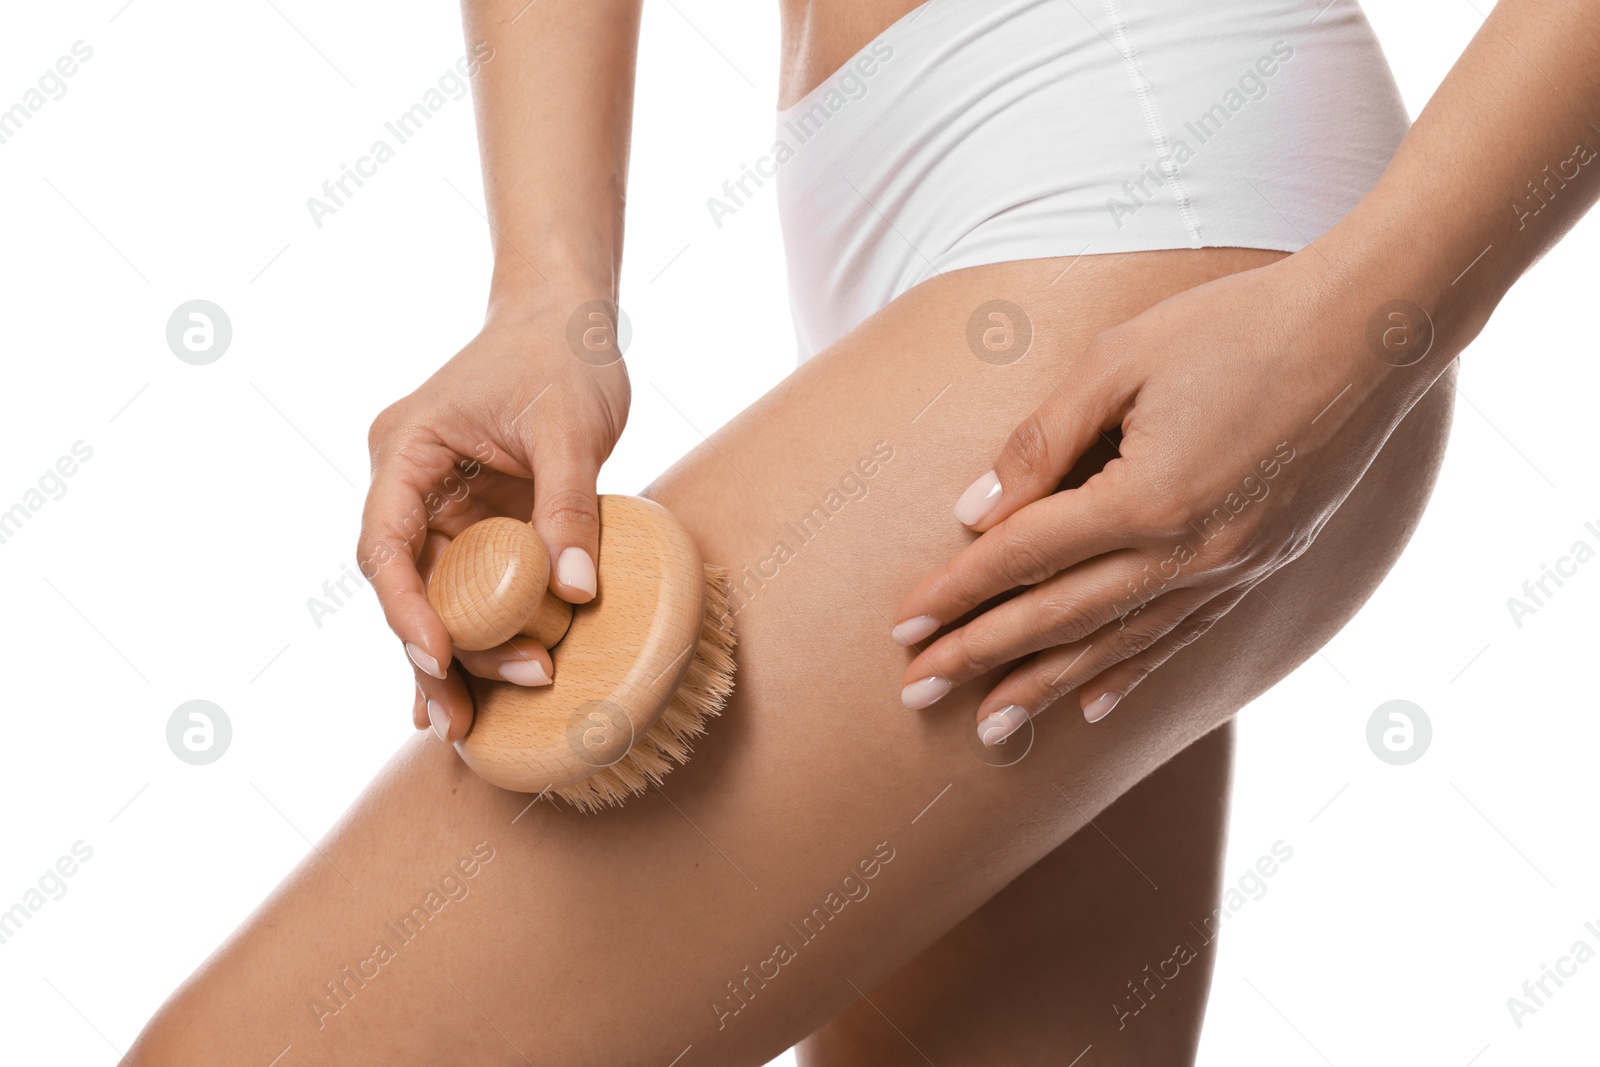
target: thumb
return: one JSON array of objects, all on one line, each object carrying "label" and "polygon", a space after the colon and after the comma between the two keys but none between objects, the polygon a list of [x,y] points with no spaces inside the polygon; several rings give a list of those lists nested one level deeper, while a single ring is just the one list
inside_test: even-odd
[{"label": "thumb", "polygon": [[560,598],[574,604],[590,602],[597,592],[596,561],[598,550],[599,521],[596,491],[598,462],[569,452],[555,463],[543,462],[535,473],[533,526],[543,539],[550,553],[551,565],[550,589]]},{"label": "thumb", "polygon": [[1085,390],[1081,381],[1061,385],[1016,427],[989,472],[982,475],[965,490],[954,506],[955,517],[974,531],[987,531],[1012,513],[1055,492],[1066,475],[1101,436],[1106,425],[1115,425],[1121,417],[1102,399]]}]

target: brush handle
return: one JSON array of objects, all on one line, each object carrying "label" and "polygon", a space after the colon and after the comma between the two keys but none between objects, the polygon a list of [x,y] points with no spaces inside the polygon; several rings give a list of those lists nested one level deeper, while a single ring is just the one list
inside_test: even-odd
[{"label": "brush handle", "polygon": [[520,634],[537,640],[548,649],[561,640],[571,624],[572,606],[548,591],[550,558],[544,542],[530,524],[512,518],[496,517],[473,524],[444,549],[430,577],[427,593],[429,601],[446,626],[456,647],[470,652],[492,648]]},{"label": "brush handle", "polygon": [[[707,599],[707,577],[699,550],[682,525],[661,505],[643,498],[602,494],[599,499],[598,594],[571,615],[570,627],[552,658],[555,669],[551,685],[528,687],[466,675],[476,709],[471,731],[455,745],[463,760],[484,779],[503,788],[532,793],[581,781],[619,763],[660,718],[687,676],[699,642]],[[541,540],[527,523],[497,517],[472,525],[450,544],[430,576],[429,597],[461,649],[492,647],[518,631],[510,628],[519,615],[526,626],[546,592],[550,559]]]}]

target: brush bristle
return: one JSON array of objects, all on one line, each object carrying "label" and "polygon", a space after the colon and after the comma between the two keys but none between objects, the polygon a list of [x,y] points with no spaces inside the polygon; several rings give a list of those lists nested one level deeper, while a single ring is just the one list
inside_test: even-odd
[{"label": "brush bristle", "polygon": [[732,689],[735,664],[733,653],[736,640],[731,617],[726,569],[705,565],[707,593],[698,644],[684,680],[660,717],[619,761],[584,780],[550,791],[587,814],[616,805],[658,783],[678,764],[686,763],[692,750],[691,740],[705,732],[707,719],[719,715]]}]

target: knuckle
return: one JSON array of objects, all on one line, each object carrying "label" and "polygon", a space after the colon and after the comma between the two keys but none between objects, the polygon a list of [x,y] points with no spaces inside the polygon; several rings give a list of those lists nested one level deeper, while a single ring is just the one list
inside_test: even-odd
[{"label": "knuckle", "polygon": [[1064,593],[1053,593],[1043,599],[1037,617],[1040,629],[1040,637],[1050,645],[1070,644],[1083,639],[1093,631],[1094,625],[1078,598]]},{"label": "knuckle", "polygon": [[1215,541],[1226,551],[1234,556],[1271,554],[1283,546],[1279,540],[1270,536],[1268,531],[1248,513],[1235,517],[1226,506],[1218,506],[1203,515],[1210,523],[1209,529],[1216,531]]},{"label": "knuckle", "polygon": [[369,524],[365,524],[357,540],[356,553],[357,566],[362,577],[372,584],[381,603],[387,599],[388,586],[379,579],[385,572],[387,565],[402,555],[402,548],[390,537],[385,536]]},{"label": "knuckle", "polygon": [[1165,541],[1179,540],[1194,533],[1192,525],[1197,513],[1180,494],[1167,491],[1146,506],[1140,525],[1144,532],[1153,537]]},{"label": "knuckle", "polygon": [[1088,362],[1097,364],[1114,358],[1118,354],[1119,346],[1114,328],[1100,331],[1091,338],[1085,349],[1085,357]]},{"label": "knuckle", "polygon": [[1111,633],[1106,640],[1109,652],[1119,660],[1128,659],[1143,652],[1153,645],[1157,636],[1145,626],[1119,628]]},{"label": "knuckle", "polygon": [[1292,546],[1259,532],[1241,530],[1234,536],[1219,543],[1217,552],[1212,561],[1214,572],[1220,577],[1245,576],[1258,576],[1263,578],[1293,560],[1295,556]]},{"label": "knuckle", "polygon": [[[1049,470],[1049,440],[1041,413],[1036,410],[1024,419],[1013,431],[1003,455],[1003,465],[1010,481],[1032,481]],[[1003,484],[1008,478],[1002,477]]]},{"label": "knuckle", "polygon": [[1134,509],[1137,515],[1133,525],[1140,531],[1168,542],[1177,539],[1194,539],[1196,526],[1206,518],[1205,506],[1195,498],[1194,488],[1178,481],[1170,471],[1145,469],[1136,483],[1126,479],[1125,490],[1129,493],[1138,493],[1140,498]]},{"label": "knuckle", "polygon": [[1199,580],[1231,586],[1243,582],[1256,582],[1272,574],[1294,558],[1285,545],[1258,532],[1239,529],[1220,534],[1211,542],[1205,545],[1192,570]]},{"label": "knuckle", "polygon": [[1177,647],[1185,647],[1197,640],[1212,628],[1222,617],[1221,613],[1214,613],[1195,620],[1183,630],[1177,641]]},{"label": "knuckle", "polygon": [[1270,554],[1276,569],[1301,557],[1313,544],[1317,532],[1297,528],[1287,536],[1269,539],[1264,532],[1258,535],[1258,540],[1270,544]]},{"label": "knuckle", "polygon": [[1070,665],[1063,667],[1053,663],[1043,663],[1035,674],[1037,687],[1045,703],[1052,703],[1065,695],[1073,689],[1076,683],[1071,676]]},{"label": "knuckle", "polygon": [[369,453],[376,453],[386,440],[393,434],[404,419],[399,402],[386,407],[375,416],[368,429],[368,441]]},{"label": "knuckle", "polygon": [[1244,583],[1256,583],[1270,575],[1280,567],[1281,563],[1265,559],[1237,546],[1219,546],[1218,551],[1203,556],[1195,569],[1196,581],[1219,588],[1232,588]]},{"label": "knuckle", "polygon": [[1003,648],[1003,638],[988,628],[969,625],[955,632],[956,641],[951,651],[954,659],[948,674],[961,673],[980,674],[1006,663],[1009,658]]},{"label": "knuckle", "polygon": [[964,591],[971,583],[968,579],[969,571],[973,569],[964,562],[970,557],[964,552],[939,564],[934,570],[927,583],[926,605],[931,609],[960,602]]},{"label": "knuckle", "polygon": [[1155,671],[1160,665],[1160,661],[1153,661],[1149,657],[1125,663],[1120,669],[1121,679],[1118,688],[1124,692],[1141,683]]},{"label": "knuckle", "polygon": [[1029,586],[1036,585],[1055,574],[1056,570],[1049,548],[1034,535],[1009,526],[1000,542],[1000,552],[999,563],[1001,575],[1014,586]]},{"label": "knuckle", "polygon": [[575,489],[564,489],[552,493],[541,503],[540,511],[545,520],[571,533],[590,533],[598,528],[597,503],[594,494]]}]

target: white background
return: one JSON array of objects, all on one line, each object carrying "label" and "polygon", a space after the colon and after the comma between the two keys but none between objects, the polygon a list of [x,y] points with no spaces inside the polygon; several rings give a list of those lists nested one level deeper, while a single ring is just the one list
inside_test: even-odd
[{"label": "white background", "polygon": [[[369,419],[468,340],[481,316],[488,264],[470,101],[453,101],[320,230],[304,205],[464,52],[455,5],[312,4],[299,0],[115,0],[8,6],[0,39],[0,108],[12,104],[79,39],[95,54],[0,152],[5,375],[0,511],[16,502],[79,440],[94,454],[0,551],[8,712],[0,758],[0,910],[14,904],[80,839],[94,854],[0,951],[0,1058],[15,1063],[102,1064],[331,824],[409,731],[410,676],[369,591],[315,625],[305,604],[353,558]],[[1518,629],[1505,601],[1599,522],[1591,400],[1600,381],[1591,326],[1600,230],[1590,218],[1522,281],[1464,360],[1459,411],[1443,479],[1407,555],[1358,618],[1293,676],[1245,712],[1228,867],[1232,881],[1281,838],[1295,854],[1227,927],[1201,1062],[1498,1064],[1571,1061],[1591,1055],[1600,960],[1585,967],[1519,1030],[1504,1002],[1571,946],[1600,915],[1591,784],[1600,741],[1592,676],[1600,562],[1587,565]],[[629,493],[787,373],[794,355],[771,187],[718,230],[703,202],[767,147],[776,95],[776,6],[676,0],[648,5],[643,39],[623,292],[634,325],[632,421],[601,488]],[[1373,0],[1367,7],[1415,115],[1482,20],[1468,0]],[[218,363],[196,368],[173,358],[163,332],[174,307],[199,296],[227,309],[235,339]],[[1433,747],[1410,767],[1384,765],[1366,747],[1367,716],[1394,697],[1418,702],[1434,723]],[[210,767],[184,765],[166,747],[167,716],[195,697],[221,704],[234,726],[230,751]]]}]

